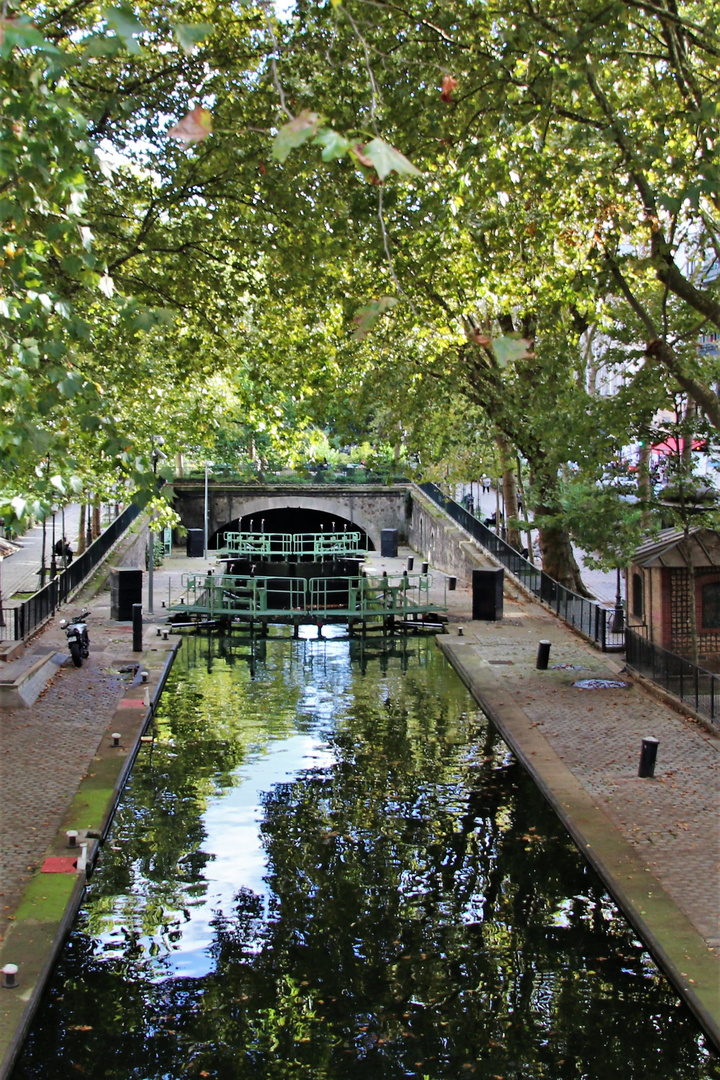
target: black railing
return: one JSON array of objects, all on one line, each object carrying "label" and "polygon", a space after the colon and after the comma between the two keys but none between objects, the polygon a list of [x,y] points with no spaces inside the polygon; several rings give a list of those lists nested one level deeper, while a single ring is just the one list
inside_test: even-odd
[{"label": "black railing", "polygon": [[67,600],[72,593],[90,574],[104,558],[114,544],[140,513],[140,508],[131,504],[105,529],[95,541],[65,569],[31,597],[20,604],[12,611],[6,611],[7,622],[14,620],[14,636],[16,640],[23,640],[30,636],[46,619],[53,615],[58,606]]},{"label": "black railing", "polygon": [[666,691],[716,724],[720,724],[720,675],[708,671],[679,656],[659,647],[628,626],[626,630],[626,660],[628,667],[663,687]]},{"label": "black railing", "polygon": [[16,628],[16,610],[14,606],[3,605],[0,611],[0,642],[17,641]]},{"label": "black railing", "polygon": [[552,578],[526,558],[499,535],[456,502],[444,495],[440,488],[431,483],[422,483],[419,488],[427,495],[487,550],[542,602],[552,608],[559,617],[606,651],[621,651],[624,647],[624,628],[614,626],[614,610],[609,610],[598,602],[576,594]]},{"label": "black railing", "polygon": [[59,575],[22,603],[15,610],[15,639],[20,640],[26,639],[47,619],[54,613],[59,604]]}]

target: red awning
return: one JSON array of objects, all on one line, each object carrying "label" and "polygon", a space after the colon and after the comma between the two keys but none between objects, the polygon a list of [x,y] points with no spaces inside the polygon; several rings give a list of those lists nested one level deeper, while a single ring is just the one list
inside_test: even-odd
[{"label": "red awning", "polygon": [[[651,446],[651,452],[658,454],[677,455],[683,453],[685,446],[685,439],[671,436],[662,441]],[[708,448],[705,440],[693,440],[691,449],[694,451],[704,451]]]}]

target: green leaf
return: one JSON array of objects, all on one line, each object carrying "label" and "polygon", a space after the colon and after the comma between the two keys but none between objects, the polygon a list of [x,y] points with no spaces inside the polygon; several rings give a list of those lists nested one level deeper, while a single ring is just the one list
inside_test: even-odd
[{"label": "green leaf", "polygon": [[346,138],[339,133],[331,129],[325,128],[321,128],[313,141],[313,145],[321,145],[323,149],[321,156],[324,161],[328,162],[332,160],[339,159],[345,156],[351,144]]},{"label": "green leaf", "polygon": [[0,19],[0,53],[4,56],[8,56],[13,47],[28,48],[37,48],[43,51],[58,53],[58,49],[45,39],[41,32],[35,27],[28,16],[15,17],[2,15]]},{"label": "green leaf", "polygon": [[177,24],[173,25],[172,29],[176,39],[183,52],[188,55],[192,53],[196,45],[212,33],[214,29],[213,25],[208,23],[198,23],[196,24]]},{"label": "green leaf", "polygon": [[122,46],[121,40],[116,37],[109,37],[93,36],[85,45],[83,56],[83,60],[101,57],[113,57],[118,54]]},{"label": "green leaf", "polygon": [[401,153],[382,139],[375,138],[363,148],[363,155],[371,161],[381,180],[394,171],[400,175],[421,175],[420,171]]},{"label": "green leaf", "polygon": [[513,361],[533,357],[533,345],[531,341],[517,334],[513,334],[493,339],[493,351],[498,364],[502,367]]},{"label": "green leaf", "polygon": [[138,54],[142,49],[136,38],[145,33],[145,28],[128,7],[121,6],[110,8],[103,8],[101,13],[108,24],[122,40],[129,52]]},{"label": "green leaf", "polygon": [[657,205],[673,214],[678,212],[682,204],[682,200],[680,199],[665,193],[660,193],[657,197]]},{"label": "green leaf", "polygon": [[82,388],[83,384],[83,380],[82,376],[75,372],[69,372],[67,377],[58,382],[58,389],[65,397],[72,398],[76,396]]},{"label": "green leaf", "polygon": [[27,500],[19,496],[15,496],[10,503],[11,506],[18,519],[23,519],[27,506]]},{"label": "green leaf", "polygon": [[301,145],[317,134],[321,119],[318,114],[304,109],[299,115],[279,130],[273,142],[272,155],[277,161],[284,162],[292,149]]},{"label": "green leaf", "polygon": [[394,307],[398,302],[396,298],[389,296],[381,296],[358,310],[353,317],[356,329],[353,335],[354,339],[359,341],[363,340],[374,326],[380,316]]}]

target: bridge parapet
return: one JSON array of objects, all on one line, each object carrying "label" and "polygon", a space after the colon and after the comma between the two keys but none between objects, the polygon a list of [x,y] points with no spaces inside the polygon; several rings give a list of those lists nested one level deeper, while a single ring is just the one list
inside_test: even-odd
[{"label": "bridge parapet", "polygon": [[[262,521],[266,531],[289,533],[320,532],[319,523],[335,523],[337,531],[361,531],[368,539],[368,547],[379,550],[382,529],[397,528],[399,541],[405,542],[408,530],[407,504],[411,484],[385,485],[296,484],[280,485],[245,484],[210,480],[207,489],[207,518],[209,539],[221,530],[240,532],[259,531]],[[205,521],[205,485],[203,479],[179,479],[173,481],[174,505],[183,525],[189,529],[203,529]],[[308,515],[315,515],[317,526],[307,527]],[[244,527],[252,518],[254,525],[253,531]]]}]

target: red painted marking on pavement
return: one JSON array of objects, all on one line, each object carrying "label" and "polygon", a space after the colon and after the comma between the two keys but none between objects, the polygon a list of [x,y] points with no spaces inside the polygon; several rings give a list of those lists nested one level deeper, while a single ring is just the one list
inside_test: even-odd
[{"label": "red painted marking on pavement", "polygon": [[140,707],[145,708],[146,706],[144,700],[138,699],[123,699],[120,703],[119,707]]},{"label": "red painted marking on pavement", "polygon": [[78,857],[60,856],[46,857],[41,870],[44,873],[76,873]]}]

